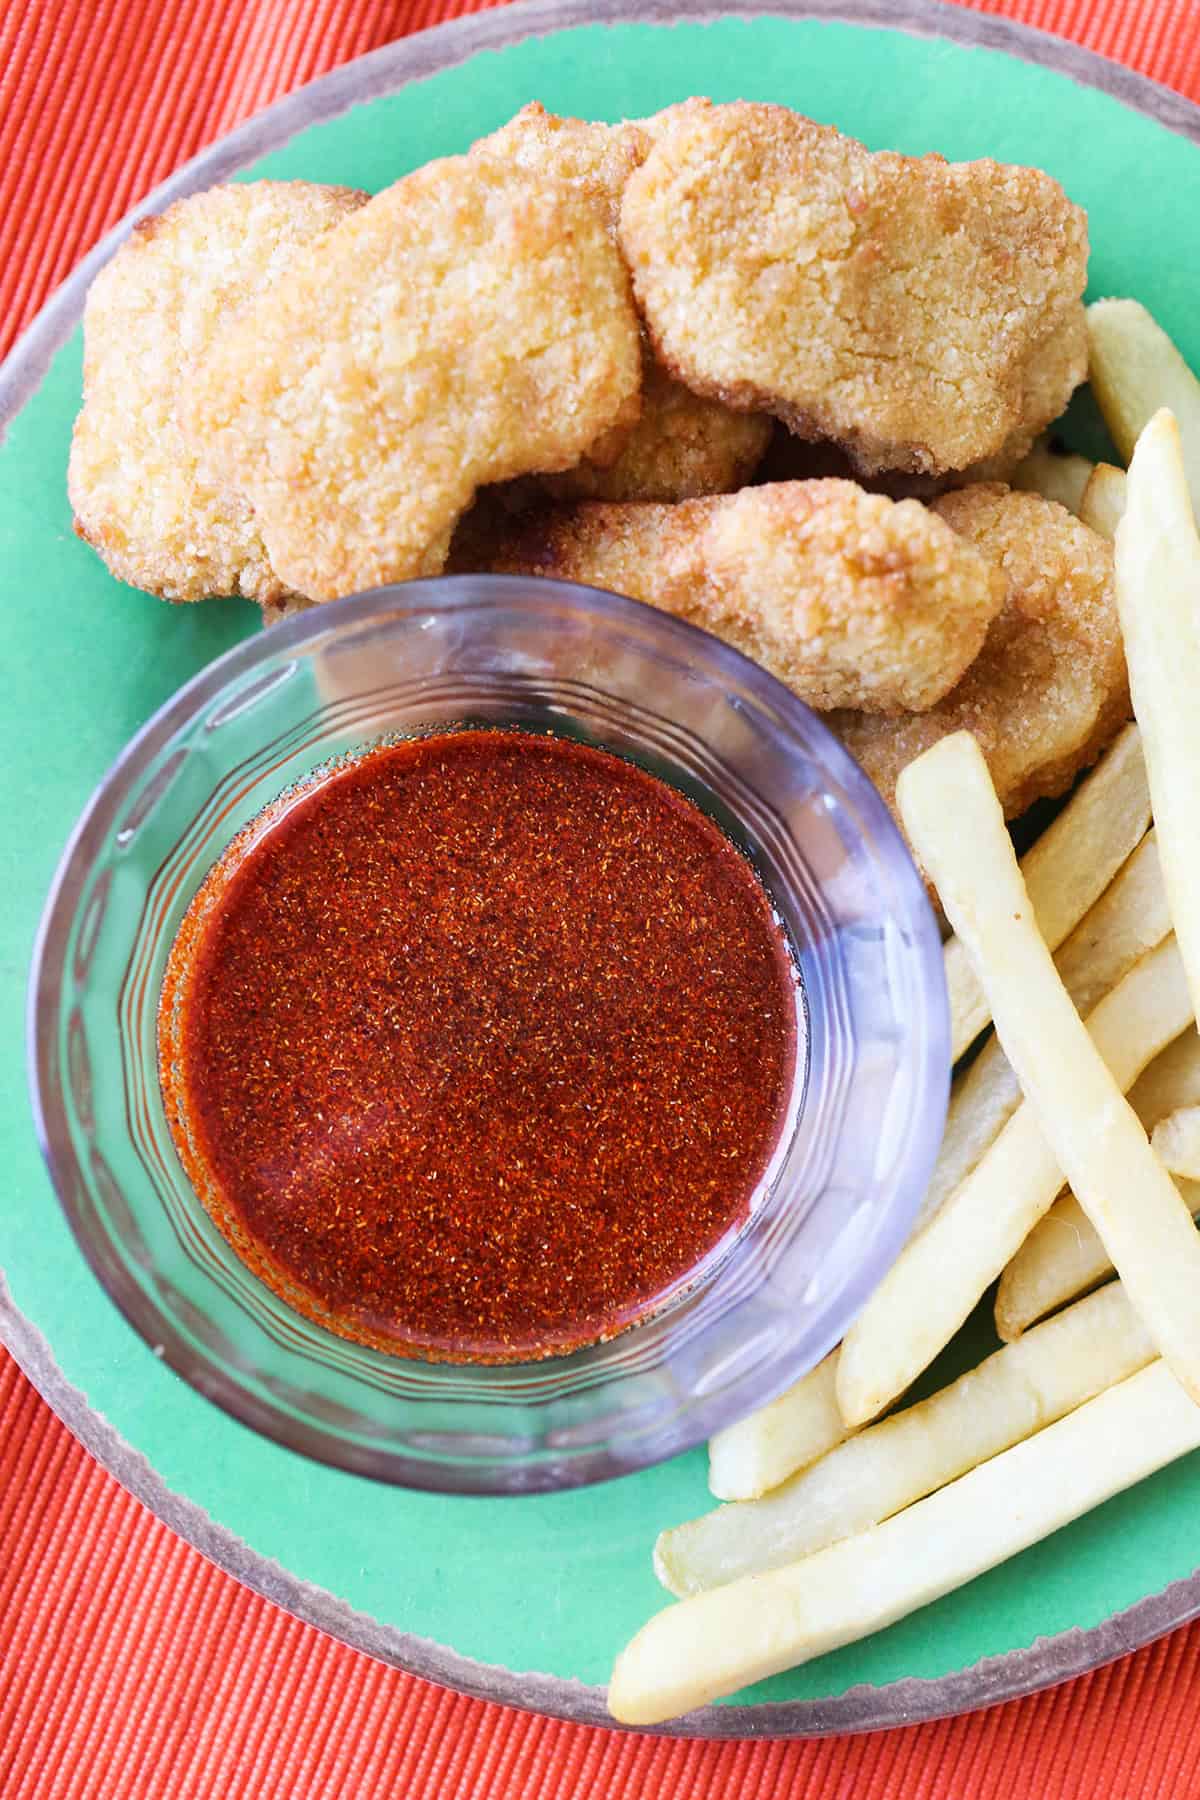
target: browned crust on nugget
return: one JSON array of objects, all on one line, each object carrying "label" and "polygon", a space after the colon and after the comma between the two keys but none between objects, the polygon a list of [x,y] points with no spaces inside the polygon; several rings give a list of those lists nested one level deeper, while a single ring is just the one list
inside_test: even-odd
[{"label": "browned crust on nugget", "polygon": [[1007,817],[1019,817],[1036,799],[1063,794],[1080,771],[1090,766],[1130,717],[1129,689],[1116,607],[1111,546],[1055,502],[990,484],[965,488],[937,500],[936,512],[1001,571],[1007,585],[1006,605],[991,626],[982,651],[947,697],[919,716],[835,715],[828,721],[894,810],[898,774],[909,762],[947,734],[966,728],[978,739]]},{"label": "browned crust on nugget", "polygon": [[163,215],[142,220],[91,286],[85,308],[84,402],[74,433],[67,481],[78,533],[98,551],[116,577],[176,602],[237,593],[266,602],[285,594],[286,585],[273,569],[248,503],[203,473],[201,445],[184,443],[176,410],[191,373],[232,311],[246,298],[282,279],[301,248],[366,202],[365,194],[302,182],[262,182],[219,187],[174,203]]},{"label": "browned crust on nugget", "polygon": [[1032,379],[1030,370],[1059,341],[1078,342],[1087,252],[1086,217],[1043,172],[984,160],[964,165],[876,152],[781,107],[740,102],[716,107],[694,103],[666,127],[622,195],[620,234],[656,353],[678,380],[729,405],[771,411],[799,436],[840,441],[864,474],[891,468],[936,475],[999,454],[1014,432],[1032,430],[1031,408],[1045,420],[1060,412],[1078,375],[1074,350]]},{"label": "browned crust on nugget", "polygon": [[185,429],[203,432],[213,465],[224,480],[250,497],[273,563],[295,591],[320,601],[384,583],[439,572],[456,522],[479,484],[571,467],[603,431],[637,415],[641,344],[627,277],[601,204],[579,185],[528,173],[509,162],[474,154],[428,164],[384,192],[327,236],[316,255],[299,257],[286,284],[245,309],[197,371],[184,415]]},{"label": "browned crust on nugget", "polygon": [[547,497],[554,500],[675,501],[735,491],[752,479],[771,438],[772,422],[765,414],[738,412],[696,394],[676,382],[647,354],[644,365],[641,417],[632,429],[613,434],[619,441],[598,459],[594,450],[571,471],[537,478]]},{"label": "browned crust on nugget", "polygon": [[977,653],[1003,600],[1004,586],[994,570],[939,519],[914,501],[896,503],[847,482],[832,480],[748,488],[737,494],[666,505],[585,503],[507,521],[502,512],[480,512],[456,542],[452,567],[547,576],[598,586],[645,601],[714,632],[758,662],[817,708],[928,706],[947,691]]},{"label": "browned crust on nugget", "polygon": [[508,163],[535,175],[547,174],[585,186],[604,204],[611,229],[615,232],[624,185],[648,153],[654,139],[640,120],[624,121],[616,125],[551,114],[537,101],[528,103],[504,126],[475,142],[470,154]]},{"label": "browned crust on nugget", "polygon": [[[645,500],[670,501],[735,490],[751,477],[769,441],[770,422],[764,414],[735,411],[676,382],[655,360],[648,341],[645,345],[641,416],[635,426],[614,428],[597,441],[574,469],[539,481],[551,499]],[[685,105],[645,120],[628,120],[612,125],[556,116],[534,101],[496,132],[478,141],[471,153],[505,160],[536,175],[547,174],[583,185],[604,206],[615,237],[621,197],[629,179],[666,125],[688,110]]]}]

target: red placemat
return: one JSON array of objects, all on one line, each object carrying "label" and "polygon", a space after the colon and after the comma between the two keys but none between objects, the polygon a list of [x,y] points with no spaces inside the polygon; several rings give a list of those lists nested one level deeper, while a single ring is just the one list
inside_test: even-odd
[{"label": "red placemat", "polygon": [[[915,1800],[1077,1796],[1175,1800],[1200,1793],[1200,1623],[1077,1683],[973,1717],[855,1739],[720,1745],[650,1739],[564,1725],[458,1697],[375,1664],[255,1597],[178,1540],[88,1457],[0,1350],[0,1800],[383,1800],[658,1800],[760,1800],[909,1795]],[[496,0],[210,0],[0,0],[0,354],[100,233],[182,160],[279,95],[365,50]],[[966,0],[1078,41],[1200,100],[1200,7],[1195,0]]]}]

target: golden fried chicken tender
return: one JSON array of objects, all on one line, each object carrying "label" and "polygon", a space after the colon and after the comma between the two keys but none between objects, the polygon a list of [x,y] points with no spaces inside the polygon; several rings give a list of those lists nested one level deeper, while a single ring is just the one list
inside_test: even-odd
[{"label": "golden fried chicken tender", "polygon": [[379,195],[295,260],[286,283],[248,304],[194,372],[181,417],[221,479],[250,499],[273,565],[293,590],[317,601],[441,570],[455,523],[479,484],[572,467],[602,432],[636,417],[641,374],[640,338],[627,277],[601,204],[579,185],[526,171],[488,156],[467,156],[430,163]]},{"label": "golden fried chicken tender", "polygon": [[639,303],[660,360],[685,384],[733,406],[770,410],[800,436],[840,441],[864,474],[892,468],[930,474],[960,469],[1005,449],[1014,433],[1032,433],[1058,414],[1082,375],[1079,329],[1087,256],[1086,216],[1040,171],[988,161],[951,165],[940,158],[878,153],[778,106],[740,103],[683,107],[660,128],[654,148],[624,186],[619,227]]},{"label": "golden fried chicken tender", "polygon": [[993,483],[960,489],[937,500],[934,511],[1002,573],[1008,586],[1006,604],[989,629],[984,647],[957,685],[934,707],[919,715],[836,714],[827,720],[894,810],[896,780],[904,766],[943,737],[964,728],[978,739],[1007,817],[1018,817],[1036,799],[1064,793],[1079,772],[1092,764],[1130,716],[1129,689],[1115,600],[1112,547],[1056,503]]},{"label": "golden fried chicken tender", "polygon": [[[591,447],[575,469],[538,481],[553,499],[676,500],[737,489],[754,473],[770,439],[771,421],[763,414],[735,411],[678,383],[656,363],[649,345],[645,343],[641,415],[636,425],[613,429]],[[471,154],[496,158],[540,176],[544,173],[581,184],[604,204],[615,235],[623,187],[651,149],[659,125],[681,109],[644,121],[627,121],[613,125],[555,116],[533,101],[499,130],[475,144]]]},{"label": "golden fried chicken tender", "polygon": [[602,587],[639,599],[710,630],[767,668],[813,707],[928,707],[949,689],[978,652],[1004,599],[1004,580],[978,553],[919,503],[870,495],[849,481],[828,480],[747,488],[737,494],[666,504],[581,503],[504,522],[502,514],[476,513],[454,547],[453,567],[556,577]]},{"label": "golden fried chicken tender", "polygon": [[230,312],[247,296],[271,287],[283,277],[300,248],[366,202],[366,196],[347,189],[297,182],[267,182],[219,187],[174,203],[162,216],[144,219],[90,286],[84,313],[84,404],[74,429],[67,482],[78,530],[119,578],[176,602],[239,594],[269,603],[288,591],[271,566],[250,508],[239,496],[207,481],[177,424],[177,405],[193,361],[202,359]]}]

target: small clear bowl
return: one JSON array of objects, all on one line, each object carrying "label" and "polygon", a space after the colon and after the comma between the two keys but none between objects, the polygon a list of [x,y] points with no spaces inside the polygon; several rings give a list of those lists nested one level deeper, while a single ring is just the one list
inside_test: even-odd
[{"label": "small clear bowl", "polygon": [[[784,1389],[832,1347],[904,1242],[928,1178],[943,1124],[949,1073],[947,1008],[938,930],[921,881],[878,794],[813,713],[763,670],[707,634],[639,603],[573,585],[511,577],[463,577],[403,584],[308,611],[237,647],[194,678],[137,734],[100,785],[67,847],[46,906],[33,962],[29,1016],[32,1101],[45,1157],[74,1232],[97,1276],[131,1323],[183,1378],[243,1422],[301,1453],[385,1481],[442,1491],[493,1493],[551,1490],[621,1474],[681,1452]],[[422,1363],[377,1352],[321,1330],[261,1285],[229,1247],[188,1185],[168,1132],[156,1071],[156,1008],[167,952],[194,891],[232,837],[276,795],[329,759],[388,735],[467,722],[491,722],[581,737],[632,759],[686,791],[722,823],[755,863],[796,950],[808,1011],[801,1105],[750,1218],[729,1247],[650,1317],[608,1342],[538,1363],[493,1366]]]}]

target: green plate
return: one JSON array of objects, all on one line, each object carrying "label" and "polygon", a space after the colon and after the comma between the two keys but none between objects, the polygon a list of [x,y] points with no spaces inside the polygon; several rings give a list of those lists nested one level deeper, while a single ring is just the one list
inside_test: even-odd
[{"label": "green plate", "polygon": [[[0,953],[3,1064],[0,1147],[8,1197],[0,1232],[0,1328],[35,1383],[94,1453],[168,1523],[232,1573],[305,1618],[385,1660],[471,1692],[579,1720],[606,1722],[602,1688],[616,1650],[663,1599],[649,1567],[655,1531],[706,1508],[703,1453],[597,1488],[543,1498],[459,1499],[395,1490],[300,1459],[228,1418],[161,1364],[107,1301],[74,1243],[38,1156],[24,1093],[22,1003],[34,929],[58,854],[92,787],[133,730],[201,664],[256,627],[256,613],[238,601],[172,610],[116,583],[72,533],[63,475],[80,385],[79,316],[87,280],[114,247],[115,233],[63,287],[0,374],[0,546],[8,591],[3,630],[6,825]],[[533,97],[555,110],[608,119],[647,113],[692,93],[783,101],[878,146],[1025,161],[1050,170],[1092,214],[1092,292],[1138,295],[1200,365],[1200,211],[1184,202],[1200,183],[1200,115],[1176,97],[1055,40],[933,3],[775,6],[770,15],[729,18],[717,0],[652,8],[615,0],[589,8],[531,0],[388,47],[294,95],[194,161],[140,210],[235,174],[297,176],[378,189],[429,157],[461,150]],[[716,1736],[854,1729],[934,1716],[1025,1691],[1104,1661],[1200,1611],[1196,1524],[1200,1459],[1175,1466],[999,1570],[883,1633],[695,1715],[674,1729]]]}]

